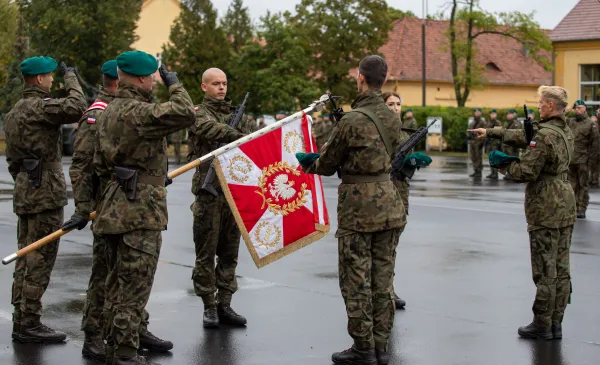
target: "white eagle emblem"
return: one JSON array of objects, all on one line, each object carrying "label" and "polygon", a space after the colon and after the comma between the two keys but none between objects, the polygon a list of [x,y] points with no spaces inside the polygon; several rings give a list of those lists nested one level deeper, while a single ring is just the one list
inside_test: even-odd
[{"label": "white eagle emblem", "polygon": [[288,200],[295,196],[296,190],[292,186],[294,185],[294,181],[288,181],[288,174],[280,174],[274,178],[271,184],[269,184],[269,190],[271,194],[275,199],[275,201],[279,201],[280,198],[284,200]]}]

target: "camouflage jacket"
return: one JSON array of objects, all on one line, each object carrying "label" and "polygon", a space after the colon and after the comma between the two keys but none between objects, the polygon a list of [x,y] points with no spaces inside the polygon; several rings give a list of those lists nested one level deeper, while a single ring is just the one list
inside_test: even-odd
[{"label": "camouflage jacket", "polygon": [[594,166],[596,164],[599,146],[599,139],[600,137],[597,125],[586,115],[584,115],[569,119],[568,125],[573,134],[575,141],[574,153],[572,159],[571,164],[586,164],[590,163]]},{"label": "camouflage jacket", "polygon": [[517,118],[515,118],[511,120],[506,120],[506,121],[503,126],[504,129],[523,129],[523,127],[522,125]]},{"label": "camouflage jacket", "polygon": [[[231,104],[231,99],[227,99],[220,101],[209,96],[205,96],[201,104],[195,107],[195,123],[189,128],[189,137],[193,142],[193,150],[192,154],[194,158],[199,158],[213,151],[218,148],[219,144],[232,142],[252,132],[252,124],[247,122],[247,117],[245,114],[235,130],[226,124],[234,109]],[[192,181],[192,193],[198,195],[210,166],[210,164],[203,164],[197,168]],[[214,178],[213,185],[216,189],[219,186],[218,179]]]},{"label": "camouflage jacket", "polygon": [[487,126],[484,128],[491,128],[500,127],[502,126],[502,122],[497,119],[491,119],[487,122]]},{"label": "camouflage jacket", "polygon": [[[469,124],[469,129],[485,128],[487,124],[485,118],[481,117],[477,118],[474,118],[470,125]],[[480,140],[472,136],[471,135],[470,144],[473,146],[483,146],[485,142],[484,140]]]},{"label": "camouflage jacket", "polygon": [[[361,113],[349,112],[335,125],[326,147],[319,158],[311,165],[305,168],[305,172],[328,176],[333,175],[339,168],[342,175],[378,175],[389,174],[391,167],[391,158],[387,151],[377,128],[373,121]],[[338,189],[338,237],[355,232],[373,232],[403,227],[406,223],[406,217],[399,192],[391,181],[350,184],[342,183]],[[395,152],[408,137],[402,130],[396,114],[390,110],[384,102],[380,91],[367,91],[360,94],[354,102],[352,108],[368,108],[380,118],[392,142]]]},{"label": "camouflage jacket", "polygon": [[[170,101],[163,103],[151,103],[152,93],[127,83],[120,82],[114,100],[110,103],[96,122],[97,126],[94,160],[94,168],[101,179],[109,179],[116,167],[126,167],[138,170],[140,175],[159,177],[163,179],[163,184],[167,173],[167,151],[166,136],[174,132],[190,126],[194,120],[194,113],[192,100],[181,84],[175,84],[169,87]],[[166,230],[168,220],[166,196],[167,192],[164,185],[153,185],[137,182],[135,201],[128,200],[123,189],[116,182],[110,181],[97,205],[97,216],[92,230],[98,234],[119,234],[139,229],[156,230]]]},{"label": "camouflage jacket", "polygon": [[101,85],[99,94],[96,100],[83,115],[80,120],[76,134],[72,162],[69,172],[73,189],[73,194],[75,202],[75,211],[78,216],[83,217],[88,217],[91,212],[95,210],[97,200],[99,199],[102,191],[100,181],[94,170],[93,161],[95,148],[96,122],[108,104],[114,99],[114,95],[109,94]]},{"label": "camouflage jacket", "polygon": [[[515,181],[528,183],[525,194],[525,212],[529,231],[544,228],[559,228],[573,225],[576,220],[576,203],[573,190],[567,179],[567,174],[569,166],[567,147],[573,152],[574,145],[573,136],[563,117],[554,117],[539,122],[539,129],[531,143],[525,150],[519,162],[512,162],[507,170]],[[568,140],[567,146],[559,133],[544,126],[550,124],[564,130]]]},{"label": "camouflage jacket", "polygon": [[[52,209],[63,207],[67,204],[66,182],[62,169],[49,169],[43,168],[43,163],[61,163],[61,125],[75,123],[84,111],[87,105],[83,92],[74,73],[69,72],[65,76],[66,89],[68,97],[60,99],[50,99],[48,92],[36,86],[25,86],[22,97],[5,117],[4,126],[6,141],[6,157],[9,171],[15,183],[13,195],[13,209],[16,214],[33,214]],[[22,163],[23,159],[38,159],[42,165],[42,173],[41,184],[38,188],[30,187],[27,172],[21,172]]]},{"label": "camouflage jacket", "polygon": [[[489,128],[487,128],[486,133],[488,138],[496,139],[500,139],[505,144],[513,147],[520,148],[525,148],[529,145],[527,142],[525,132],[523,128],[517,129],[490,128]],[[539,121],[533,121],[533,136],[535,137],[539,128]]]},{"label": "camouflage jacket", "polygon": [[330,121],[322,121],[313,125],[313,135],[316,141],[319,150],[327,141],[331,133],[334,124]]},{"label": "camouflage jacket", "polygon": [[418,124],[415,118],[413,117],[409,118],[402,121],[402,127],[404,128],[417,130],[418,128]]}]

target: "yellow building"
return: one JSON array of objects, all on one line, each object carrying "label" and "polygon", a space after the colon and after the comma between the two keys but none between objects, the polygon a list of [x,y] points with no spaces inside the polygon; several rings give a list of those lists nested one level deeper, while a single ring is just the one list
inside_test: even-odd
[{"label": "yellow building", "polygon": [[162,46],[169,42],[169,37],[172,26],[180,13],[180,1],[176,0],[144,0],[138,22],[136,32],[138,38],[132,47],[137,50],[142,50],[153,55],[158,56],[162,51]]},{"label": "yellow building", "polygon": [[553,44],[555,69],[554,70],[554,79],[556,84],[568,89],[570,102],[580,98],[585,101],[589,109],[597,109],[600,105],[600,29],[598,25],[600,20],[600,5],[597,0],[581,0],[550,34]]},{"label": "yellow building", "polygon": [[[471,90],[466,106],[471,107],[514,108],[527,104],[537,104],[537,88],[543,84],[551,84],[552,74],[527,55],[521,44],[512,39],[492,34],[484,34],[477,38],[476,43],[478,51],[475,59],[477,63],[484,66],[483,76],[486,81],[482,88]],[[422,105],[422,20],[417,18],[405,18],[394,23],[389,35],[388,43],[379,49],[389,64],[388,81],[383,91],[394,91],[400,94],[403,99],[403,104],[413,106]],[[426,105],[431,106],[457,106],[453,82],[448,35],[449,21],[426,20]]]}]

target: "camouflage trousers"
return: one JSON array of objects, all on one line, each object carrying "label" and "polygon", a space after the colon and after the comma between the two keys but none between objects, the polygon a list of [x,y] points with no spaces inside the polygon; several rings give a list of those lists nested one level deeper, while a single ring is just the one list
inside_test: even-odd
[{"label": "camouflage trousers", "polygon": [[545,228],[529,232],[533,280],[537,288],[535,300],[533,306],[534,322],[549,328],[554,323],[558,324],[562,323],[564,313],[570,298],[571,292],[570,261],[569,257],[573,226],[554,229]]},{"label": "camouflage trousers", "polygon": [[578,212],[582,211],[585,212],[587,208],[589,201],[589,172],[587,163],[580,164],[574,164],[569,166],[569,180],[574,191],[576,199],[577,207]]},{"label": "camouflage trousers", "polygon": [[[106,281],[108,274],[108,259],[107,244],[103,236],[94,235],[91,274],[86,295],[86,302],[84,306],[81,330],[85,332],[86,336],[101,336],[104,327],[102,314],[105,300],[106,290]],[[140,326],[140,332],[146,331],[149,321],[149,313],[144,309]]]},{"label": "camouflage trousers", "polygon": [[470,149],[471,159],[473,167],[475,173],[481,173],[483,169],[483,160],[482,162],[484,143],[480,140],[472,140],[470,143]]},{"label": "camouflage trousers", "polygon": [[515,147],[507,145],[508,144],[502,144],[502,152],[510,156],[519,156],[519,149]]},{"label": "camouflage trousers", "polygon": [[231,304],[232,296],[238,288],[235,272],[237,266],[240,241],[240,233],[231,210],[224,196],[220,193],[217,197],[207,194],[198,194],[192,208],[194,215],[193,230],[196,258],[192,277],[195,294],[201,297],[205,306],[212,305],[218,303]]},{"label": "camouflage trousers", "polygon": [[387,349],[388,340],[393,326],[395,311],[393,292],[393,281],[396,253],[396,249],[402,229],[389,230],[369,233],[357,232],[342,236],[338,238],[339,267],[339,284],[345,303],[348,319],[348,333],[354,340],[354,346],[359,349],[370,349],[374,348]]},{"label": "camouflage trousers", "polygon": [[406,214],[407,215],[408,215],[409,207],[409,193],[410,185],[407,178],[404,179],[392,179],[393,182],[396,188],[400,194]]},{"label": "camouflage trousers", "polygon": [[[495,139],[487,139],[486,151],[488,154],[496,150],[500,150],[499,141]],[[498,177],[498,169],[491,167],[490,166],[491,174],[490,172],[490,177]]]},{"label": "camouflage trousers", "polygon": [[[17,259],[13,276],[12,297],[11,303],[14,307],[13,321],[26,325],[32,325],[38,323],[42,314],[42,306],[41,299],[47,288],[56,259],[60,240],[56,240],[25,256]],[[18,215],[18,249],[21,249],[59,229],[62,225],[64,216],[63,207],[34,214]]]},{"label": "camouflage trousers", "polygon": [[115,346],[115,356],[135,356],[139,347],[139,333],[145,314],[145,308],[149,298],[153,283],[162,243],[161,231],[135,230],[121,234],[103,235],[106,244],[108,272],[106,283],[106,295],[102,317],[104,318],[103,336],[107,344]]},{"label": "camouflage trousers", "polygon": [[181,160],[181,142],[175,142],[173,143],[174,149],[175,160],[176,164],[180,164]]}]

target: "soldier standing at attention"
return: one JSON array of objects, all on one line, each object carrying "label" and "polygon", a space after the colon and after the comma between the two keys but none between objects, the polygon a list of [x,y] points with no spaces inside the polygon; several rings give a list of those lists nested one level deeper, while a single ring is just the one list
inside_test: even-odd
[{"label": "soldier standing at attention", "polygon": [[533,123],[537,123],[536,116],[536,114],[534,110],[533,109],[529,109],[527,113],[528,113],[527,117],[530,118]]},{"label": "soldier standing at attention", "polygon": [[[403,127],[403,122],[399,119],[402,114],[402,99],[397,93],[393,92],[385,92],[382,96],[386,104],[394,113],[398,115],[398,119]],[[409,207],[409,191],[410,185],[407,178],[403,176],[404,177],[399,179],[391,178],[394,184],[400,193],[406,215],[408,215]],[[405,300],[401,299],[394,290],[394,300],[396,309],[403,309],[406,304]]]},{"label": "soldier standing at attention", "polygon": [[402,126],[403,128],[417,130],[418,128],[418,124],[415,118],[414,118],[412,109],[407,109],[403,120],[402,122]]},{"label": "soldier standing at attention", "polygon": [[[497,112],[494,108],[490,113],[490,119],[487,125],[487,128],[492,128],[501,127],[502,123],[497,119]],[[486,153],[491,153],[491,151],[498,150],[500,149],[500,143],[495,141],[487,140],[486,147]],[[491,167],[491,173],[486,177],[487,179],[498,180],[498,169]]]},{"label": "soldier standing at attention", "polygon": [[389,363],[388,342],[394,319],[393,281],[396,251],[400,235],[406,223],[406,217],[401,197],[390,178],[391,156],[407,138],[398,121],[398,116],[387,107],[382,98],[381,88],[385,82],[388,68],[384,59],[378,56],[367,56],[359,64],[357,82],[359,94],[352,105],[353,110],[345,115],[334,127],[332,134],[322,154],[307,154],[298,159],[306,173],[330,176],[340,169],[343,183],[339,186],[338,215],[339,277],[340,287],[346,306],[348,318],[348,331],[355,343],[347,350],[332,354],[333,363],[340,364],[375,365]]},{"label": "soldier standing at attention", "polygon": [[568,125],[572,132],[574,137],[575,144],[573,157],[569,169],[569,178],[575,194],[577,205],[577,218],[586,219],[586,212],[589,201],[589,165],[596,165],[597,161],[599,144],[599,137],[598,126],[590,120],[587,114],[586,106],[584,100],[577,100],[574,105],[575,117],[568,120]]},{"label": "soldier standing at attention", "polygon": [[258,130],[262,129],[262,128],[266,127],[266,125],[264,115],[262,115],[262,114],[258,116]]},{"label": "soldier standing at attention", "polygon": [[178,131],[176,132],[171,134],[170,137],[171,143],[173,144],[174,150],[175,164],[178,165],[181,163],[181,146],[183,138],[182,133],[183,135],[183,131]]},{"label": "soldier standing at attention", "polygon": [[[236,313],[231,307],[232,296],[238,289],[235,271],[237,266],[241,232],[238,228],[230,208],[216,178],[213,182],[213,188],[217,193],[217,197],[201,188],[209,169],[209,163],[197,168],[192,181],[192,192],[195,196],[195,200],[191,207],[194,216],[193,231],[196,259],[192,277],[195,294],[201,297],[204,305],[203,326],[207,328],[216,328],[220,323],[243,327],[247,322],[246,318]],[[202,77],[202,89],[206,93],[201,105],[196,107],[195,122],[190,129],[190,135],[194,144],[194,157],[198,158],[216,149],[219,144],[232,142],[251,132],[250,127],[243,119],[235,130],[226,123],[233,110],[230,99],[226,97],[228,84],[226,74],[220,69],[212,68],[205,71]],[[215,255],[218,261],[215,267]]]},{"label": "soldier standing at attention", "polygon": [[[504,130],[524,130],[522,125],[517,118],[518,114],[515,109],[512,109],[507,112],[507,119],[503,127]],[[501,147],[502,151],[506,154],[510,156],[519,156],[519,148],[513,144],[503,143]],[[510,173],[507,173],[503,179],[506,180],[512,180]]]},{"label": "soldier standing at attention", "polygon": [[97,206],[97,216],[93,225],[94,233],[102,237],[107,247],[108,276],[106,282],[106,294],[103,313],[104,335],[107,357],[106,364],[115,365],[150,364],[146,359],[137,355],[139,344],[139,335],[145,307],[150,295],[162,242],[161,231],[166,229],[168,217],[165,185],[170,181],[167,176],[167,149],[166,136],[190,126],[194,120],[193,102],[173,72],[168,72],[165,64],[161,65],[160,75],[170,94],[170,101],[163,103],[152,103],[153,75],[158,67],[158,62],[153,56],[141,51],[124,52],[117,57],[119,83],[115,98],[106,108],[97,121],[94,167],[100,177],[111,176],[111,180],[105,189]]},{"label": "soldier standing at attention", "polygon": [[283,111],[278,111],[275,116],[276,121],[279,121],[287,117],[287,112]]},{"label": "soldier standing at attention", "polygon": [[[483,166],[482,157],[483,159],[483,154],[484,140],[478,140],[475,138],[471,138],[470,142],[470,146],[471,158],[474,170],[473,174],[468,176],[476,178],[481,178],[482,174]],[[486,124],[485,120],[482,116],[482,111],[479,107],[474,110],[474,117],[473,121],[470,126],[470,129],[485,128]]]},{"label": "soldier standing at attention", "polygon": [[[538,89],[540,118],[538,129],[529,145],[524,151],[520,161],[511,161],[502,171],[510,172],[515,182],[527,182],[525,197],[525,212],[529,234],[533,280],[537,288],[535,300],[532,308],[534,316],[532,323],[517,330],[521,337],[539,339],[561,339],[564,313],[570,298],[571,284],[569,257],[572,234],[576,218],[576,207],[575,196],[567,177],[574,148],[573,136],[565,120],[565,110],[568,104],[567,91],[561,87],[551,86],[543,86]],[[526,147],[522,142],[524,133],[516,133],[509,130],[493,130],[494,135],[504,134],[503,139]],[[490,130],[481,129],[474,131],[480,138],[485,138]]]},{"label": "soldier standing at attention", "polygon": [[[600,165],[599,167],[600,161],[600,147],[596,158],[596,162],[593,166],[591,163],[589,167],[590,171],[590,186],[595,187],[599,186],[598,185],[599,179]],[[600,112],[600,108],[596,110],[596,114],[591,116],[590,119],[594,122],[596,126],[600,128],[599,123],[599,119],[598,119]]]},{"label": "soldier standing at attention", "polygon": [[[86,101],[74,69],[61,63],[68,96],[62,99],[50,99],[50,91],[54,80],[52,73],[57,67],[56,61],[48,57],[35,57],[24,60],[19,66],[25,83],[22,97],[5,117],[6,157],[9,171],[14,181],[13,203],[14,211],[18,217],[18,248],[21,249],[61,228],[64,215],[63,207],[67,205],[67,194],[65,178],[62,170],[61,153],[59,146],[62,124],[70,124],[76,122],[86,108]],[[66,334],[54,330],[41,323],[42,307],[41,299],[47,288],[56,258],[59,245],[59,239],[25,256],[17,259],[15,267],[11,303],[14,307],[12,338],[21,342],[63,342],[66,338]]]},{"label": "soldier standing at attention", "polygon": [[[98,119],[109,103],[113,101],[118,85],[117,60],[112,60],[104,63],[101,69],[103,75],[98,97],[95,101],[81,117],[75,138],[73,160],[70,169],[70,173],[76,210],[72,217],[63,225],[62,230],[83,229],[87,224],[90,213],[96,209],[96,203],[100,198],[104,188],[110,181],[106,177],[102,182],[94,170],[93,159],[95,148],[95,138]],[[85,339],[82,350],[82,356],[102,360],[106,358],[102,332],[102,314],[106,289],[105,282],[108,274],[107,251],[107,246],[102,237],[94,234],[92,270],[89,282],[83,314],[81,329],[85,335]],[[139,335],[141,348],[158,351],[169,351],[173,346],[172,342],[159,339],[147,330],[149,315],[144,309]]]}]

